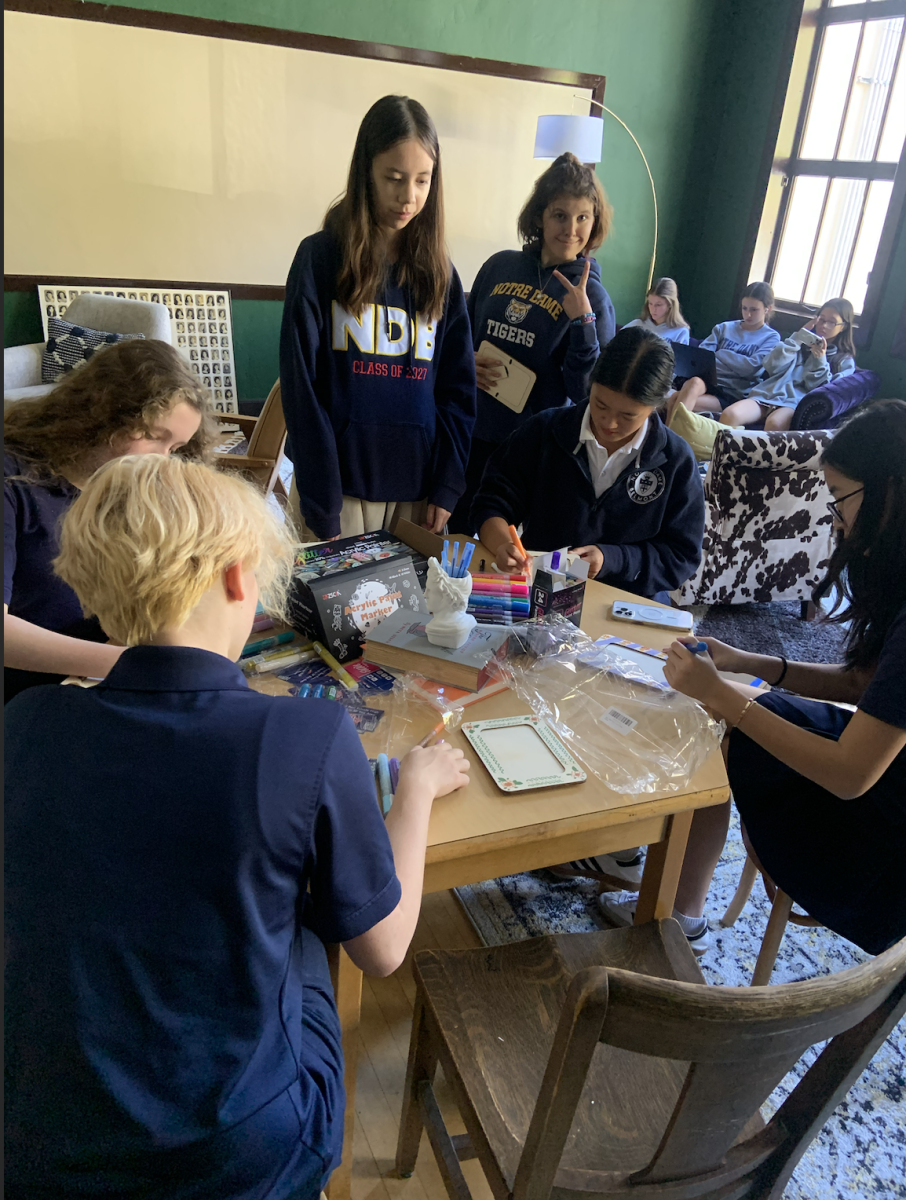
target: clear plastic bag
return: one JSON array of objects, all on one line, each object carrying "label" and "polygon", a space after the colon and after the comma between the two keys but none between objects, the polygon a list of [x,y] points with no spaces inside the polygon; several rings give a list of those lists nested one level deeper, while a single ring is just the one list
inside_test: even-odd
[{"label": "clear plastic bag", "polygon": [[612,790],[625,795],[681,791],[718,745],[725,729],[722,722],[715,722],[696,701],[667,687],[633,663],[617,658],[562,617],[550,616],[522,626],[502,669],[514,690],[530,706],[534,714],[547,720],[577,758]]},{"label": "clear plastic bag", "polygon": [[443,730],[437,733],[440,737],[458,727],[463,720],[463,709],[441,699],[430,701],[412,686],[412,681],[419,677],[407,674],[397,679],[392,690],[381,695],[381,704],[385,713],[377,732],[383,752],[400,757],[419,742],[433,728],[443,722]]}]

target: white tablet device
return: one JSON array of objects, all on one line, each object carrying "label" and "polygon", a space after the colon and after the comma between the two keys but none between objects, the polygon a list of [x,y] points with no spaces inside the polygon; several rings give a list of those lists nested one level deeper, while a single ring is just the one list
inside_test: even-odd
[{"label": "white tablet device", "polygon": [[690,633],[693,627],[693,619],[691,613],[671,608],[637,602],[621,601],[612,602],[612,615],[614,619]]},{"label": "white tablet device", "polygon": [[486,354],[501,361],[503,376],[488,393],[516,413],[522,413],[536,378],[535,373],[497,347],[485,340],[479,347],[479,354]]}]

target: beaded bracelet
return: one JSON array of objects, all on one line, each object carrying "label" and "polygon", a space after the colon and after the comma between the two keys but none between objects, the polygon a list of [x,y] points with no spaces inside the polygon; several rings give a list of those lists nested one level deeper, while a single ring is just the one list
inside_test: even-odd
[{"label": "beaded bracelet", "polygon": [[570,324],[574,326],[580,326],[595,322],[595,316],[594,312],[588,312],[571,320]]}]

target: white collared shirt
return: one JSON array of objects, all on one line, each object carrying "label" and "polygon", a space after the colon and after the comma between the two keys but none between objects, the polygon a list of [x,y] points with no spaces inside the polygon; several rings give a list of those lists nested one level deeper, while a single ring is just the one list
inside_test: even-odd
[{"label": "white collared shirt", "polygon": [[584,414],[581,426],[579,444],[585,443],[590,472],[596,498],[600,496],[614,484],[619,476],[630,464],[633,460],[637,460],[647,435],[650,417],[646,419],[633,441],[613,452],[609,452],[598,443],[592,428],[589,404]]}]

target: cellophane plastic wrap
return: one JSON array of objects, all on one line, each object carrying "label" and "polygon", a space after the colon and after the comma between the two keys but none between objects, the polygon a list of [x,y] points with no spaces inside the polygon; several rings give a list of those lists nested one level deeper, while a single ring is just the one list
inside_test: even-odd
[{"label": "cellophane plastic wrap", "polygon": [[713,720],[698,702],[658,682],[657,678],[598,644],[562,617],[553,615],[515,627],[501,670],[515,692],[529,705],[535,715],[547,720],[575,756],[615,793],[630,794],[682,791],[720,742],[725,724]]},{"label": "cellophane plastic wrap", "polygon": [[437,735],[441,737],[455,729],[462,723],[463,709],[441,699],[430,703],[411,686],[411,681],[419,677],[407,674],[397,678],[391,691],[381,695],[381,705],[385,712],[379,730],[381,748],[386,754],[400,757],[419,742],[432,727],[443,721],[445,730]]}]

